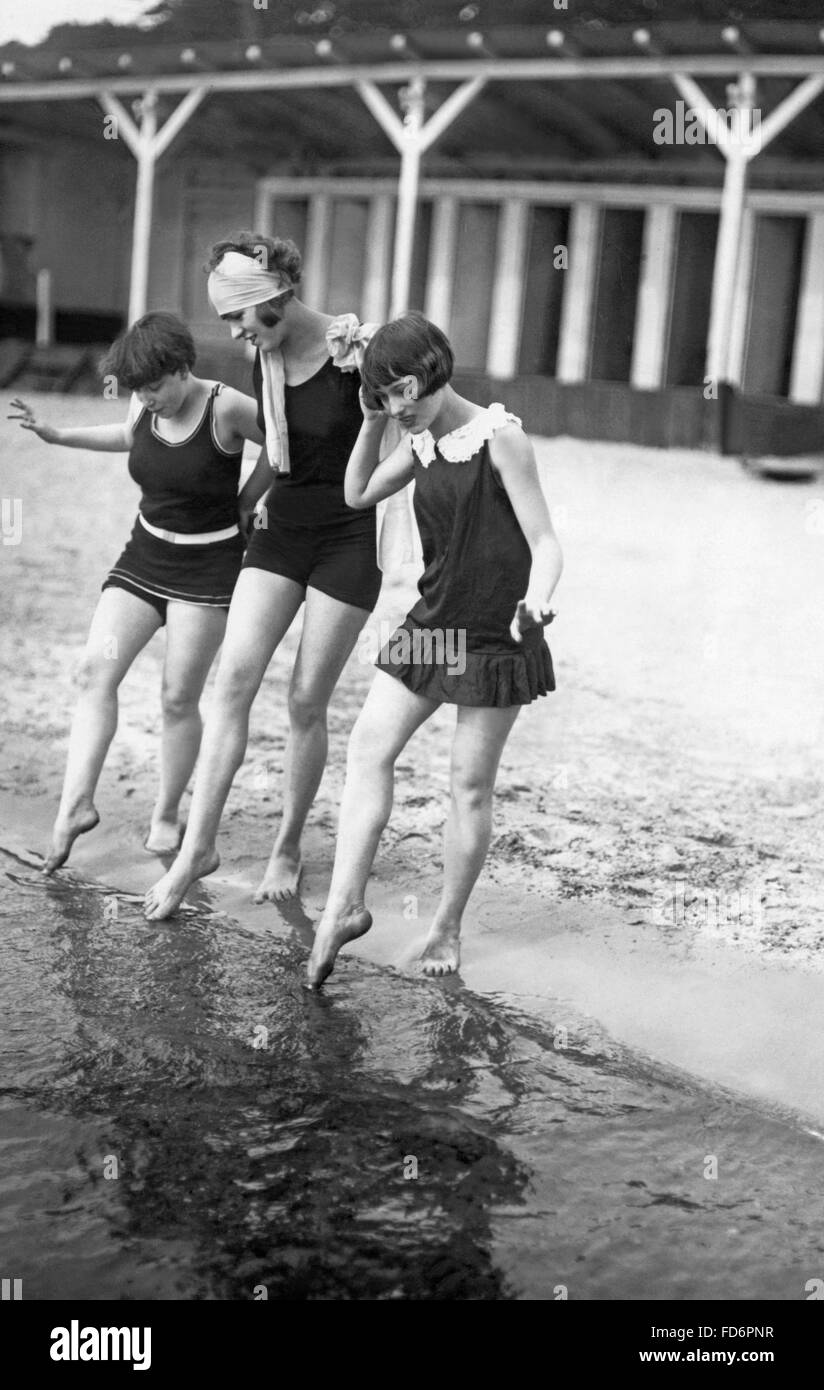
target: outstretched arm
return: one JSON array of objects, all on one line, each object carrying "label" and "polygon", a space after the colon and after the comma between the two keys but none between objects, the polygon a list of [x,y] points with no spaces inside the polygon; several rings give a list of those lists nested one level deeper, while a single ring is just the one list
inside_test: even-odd
[{"label": "outstretched arm", "polygon": [[344,484],[345,499],[348,506],[357,509],[371,507],[402,489],[414,477],[414,456],[408,436],[403,436],[398,444],[381,461],[380,454],[388,417],[381,411],[370,411],[364,404],[361,390],[361,406],[364,413],[364,421],[347,466]]},{"label": "outstretched arm", "polygon": [[18,420],[22,428],[34,432],[46,443],[109,452],[127,451],[131,448],[132,440],[131,426],[128,421],[118,425],[107,425],[59,429],[47,424],[36,416],[33,410],[20,399],[15,397],[9,406],[20,413],[6,417]]},{"label": "outstretched arm", "polygon": [[563,570],[563,557],[539,480],[534,452],[530,440],[518,426],[508,425],[495,433],[490,442],[490,460],[508,495],[517,519],[531,550],[532,562],[527,592],[518,604],[511,629],[514,640],[520,640],[520,633],[526,627],[545,622],[550,611],[550,601]]}]

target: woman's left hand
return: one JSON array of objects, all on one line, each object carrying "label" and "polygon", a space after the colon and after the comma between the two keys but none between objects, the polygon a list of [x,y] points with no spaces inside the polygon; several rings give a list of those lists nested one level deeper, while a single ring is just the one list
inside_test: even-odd
[{"label": "woman's left hand", "polygon": [[383,410],[373,410],[366,404],[363,386],[359,388],[359,400],[365,423],[373,423],[379,421],[386,422],[387,416]]},{"label": "woman's left hand", "polygon": [[550,608],[548,599],[544,603],[528,594],[524,598],[518,601],[515,614],[510,629],[510,634],[514,641],[518,642],[522,641],[522,634],[531,628],[547,626],[557,615],[555,611]]}]

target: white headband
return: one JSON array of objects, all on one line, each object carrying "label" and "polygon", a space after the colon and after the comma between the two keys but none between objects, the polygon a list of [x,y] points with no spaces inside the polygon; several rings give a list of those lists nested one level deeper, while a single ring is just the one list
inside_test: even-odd
[{"label": "white headband", "polygon": [[281,274],[264,269],[257,259],[234,251],[228,251],[222,258],[219,264],[208,276],[208,294],[213,307],[219,315],[238,312],[289,293],[294,288]]}]

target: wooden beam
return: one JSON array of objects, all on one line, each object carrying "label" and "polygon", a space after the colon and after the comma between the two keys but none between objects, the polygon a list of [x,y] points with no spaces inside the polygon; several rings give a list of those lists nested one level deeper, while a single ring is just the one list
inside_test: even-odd
[{"label": "wooden beam", "polygon": [[808,77],[766,117],[761,122],[757,132],[759,150],[763,150],[775,136],[779,133],[824,90],[824,73]]},{"label": "wooden beam", "polygon": [[[397,61],[385,64],[347,64],[281,69],[162,74],[132,73],[118,76],[48,81],[17,81],[10,77],[0,81],[0,102],[67,100],[98,96],[102,90],[127,94],[150,88],[157,92],[184,92],[206,81],[210,91],[290,90],[350,86],[360,81],[394,85],[417,76],[433,82],[462,82],[479,77],[487,81],[558,81],[648,79],[687,72],[694,77],[724,77],[738,73],[742,59],[736,54],[696,54],[593,58],[468,59]],[[754,75],[805,78],[824,74],[824,54],[807,53],[791,55],[753,55],[747,59],[747,67]]]},{"label": "wooden beam", "polygon": [[[692,187],[680,185],[599,182],[591,186],[572,179],[545,180],[541,179],[487,179],[480,191],[477,180],[464,178],[439,178],[428,176],[421,180],[421,195],[435,199],[448,196],[463,200],[504,201],[509,197],[524,198],[537,205],[570,205],[585,200],[612,207],[641,208],[660,202],[695,211],[718,211],[722,197],[721,187]],[[396,181],[388,174],[382,183],[373,176],[336,177],[333,173],[320,176],[272,176],[261,179],[263,185],[284,196],[300,196],[332,190],[350,196],[370,197],[375,191],[395,190]],[[824,192],[754,188],[748,193],[748,205],[757,211],[781,215],[804,216],[808,210],[824,211]]]}]

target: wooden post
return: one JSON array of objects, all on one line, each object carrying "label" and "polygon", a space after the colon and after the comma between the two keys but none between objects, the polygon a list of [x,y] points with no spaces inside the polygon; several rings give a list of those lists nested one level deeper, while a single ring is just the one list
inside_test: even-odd
[{"label": "wooden post", "polygon": [[513,379],[517,375],[525,282],[530,207],[524,199],[506,199],[499,213],[497,249],[486,364],[487,375],[504,380]]},{"label": "wooden post", "polygon": [[567,276],[562,303],[557,372],[558,379],[565,382],[586,381],[591,357],[592,330],[601,230],[601,208],[595,202],[579,202],[572,206],[568,237],[568,269],[558,272]]},{"label": "wooden post", "polygon": [[157,125],[157,96],[155,90],[146,90],[140,102],[140,121],[138,126],[116,97],[108,90],[98,91],[96,95],[102,107],[116,123],[117,133],[121,134],[137,161],[137,170],[130,279],[129,320],[131,325],[146,312],[148,294],[149,262],[154,176],[156,161],[164,152],[205,96],[207,88],[200,86],[189,91],[159,131]]},{"label": "wooden post", "polygon": [[706,377],[717,387],[720,382],[728,380],[731,326],[746,183],[747,158],[743,151],[733,148],[727,157],[713,273],[706,365]]},{"label": "wooden post", "polygon": [[381,323],[386,318],[388,295],[389,261],[392,236],[393,200],[390,194],[377,194],[371,199],[367,237],[362,313],[362,320]]},{"label": "wooden post", "polygon": [[485,76],[477,75],[456,88],[424,124],[425,80],[417,74],[398,95],[405,114],[402,122],[373,80],[357,79],[353,85],[401,155],[390,308],[390,317],[394,317],[408,307],[421,159],[423,154],[475,97],[485,84]]},{"label": "wooden post", "polygon": [[400,92],[400,100],[405,113],[403,125],[404,138],[402,143],[390,305],[390,318],[395,318],[407,308],[410,288],[421,157],[420,135],[424,120],[425,82],[421,79],[413,79],[409,86]]},{"label": "wooden post", "polygon": [[134,217],[129,305],[129,323],[132,324],[146,313],[148,292],[149,258],[155,162],[154,140],[157,127],[157,98],[153,92],[146,92],[141,102]]},{"label": "wooden post", "polygon": [[801,286],[794,344],[789,398],[797,402],[816,405],[821,403],[824,383],[824,213],[816,213],[808,218],[806,232]]},{"label": "wooden post", "polygon": [[450,331],[457,237],[459,204],[457,199],[450,194],[436,197],[433,207],[428,277],[425,304],[425,315],[448,335]]},{"label": "wooden post", "polygon": [[50,269],[44,268],[37,271],[36,278],[36,346],[41,347],[50,347],[54,340],[54,316],[52,294],[52,277]]},{"label": "wooden post", "polygon": [[323,310],[326,301],[328,270],[328,252],[330,236],[332,207],[330,195],[323,193],[317,193],[312,196],[309,206],[304,264],[305,293],[303,297],[308,306],[317,310]]},{"label": "wooden post", "polygon": [[753,270],[754,266],[755,216],[751,209],[745,208],[742,216],[735,289],[733,300],[727,368],[729,383],[741,387],[743,380],[748,332]]},{"label": "wooden post", "polygon": [[648,208],[644,222],[641,273],[636,312],[630,381],[633,387],[641,389],[657,389],[664,384],[666,377],[666,355],[676,242],[677,210],[673,204],[656,204]]}]

